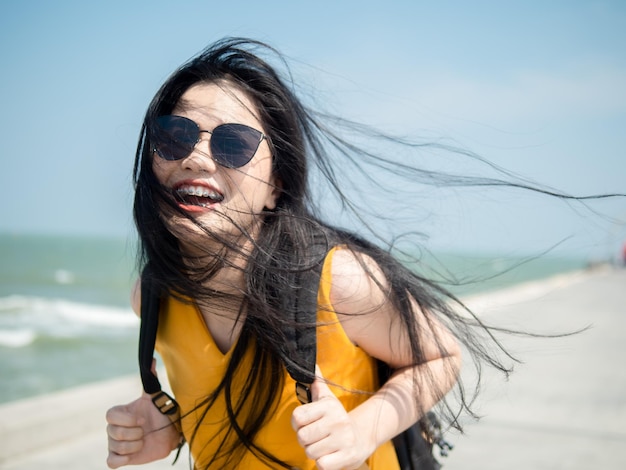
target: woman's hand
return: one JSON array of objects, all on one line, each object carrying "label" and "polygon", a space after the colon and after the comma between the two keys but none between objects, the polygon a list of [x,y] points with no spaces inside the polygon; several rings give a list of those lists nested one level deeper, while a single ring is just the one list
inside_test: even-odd
[{"label": "woman's hand", "polygon": [[292,415],[292,426],[296,432],[299,443],[305,450],[307,457],[316,461],[317,468],[321,470],[348,470],[359,469],[364,462],[375,450],[375,446],[367,442],[363,436],[371,433],[362,433],[350,417],[339,400],[335,396],[324,381],[320,369],[316,368],[316,378],[311,388],[313,402],[301,406],[295,409]]},{"label": "woman's hand", "polygon": [[108,410],[106,416],[109,454],[107,460],[107,465],[113,469],[126,465],[135,465],[147,463],[167,457],[172,450],[176,448],[180,441],[180,434],[172,424],[171,420],[160,412],[153,403],[150,395],[144,393],[140,398],[128,404],[116,406]]}]

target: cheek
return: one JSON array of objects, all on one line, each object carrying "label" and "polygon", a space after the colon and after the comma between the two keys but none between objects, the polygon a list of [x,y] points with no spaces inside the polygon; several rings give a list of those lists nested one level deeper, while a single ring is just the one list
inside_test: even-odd
[{"label": "cheek", "polygon": [[272,210],[270,209],[275,209],[278,192],[276,183],[276,179],[272,172],[272,160],[270,156],[261,160],[255,165],[253,174],[248,176],[251,176],[250,181],[253,185],[255,207],[260,210],[264,208]]},{"label": "cheek", "polygon": [[175,162],[171,162],[158,158],[153,158],[152,163],[152,168],[153,172],[157,179],[163,185],[167,180],[168,175],[171,173],[173,165],[171,164]]}]

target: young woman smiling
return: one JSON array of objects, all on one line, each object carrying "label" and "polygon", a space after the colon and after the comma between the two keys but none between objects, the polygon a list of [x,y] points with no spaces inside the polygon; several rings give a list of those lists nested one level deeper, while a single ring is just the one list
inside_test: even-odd
[{"label": "young woman smiling", "polygon": [[[399,469],[391,439],[417,421],[439,401],[453,423],[457,412],[465,407],[463,389],[459,383],[460,408],[447,408],[442,398],[458,383],[462,345],[474,359],[506,370],[490,352],[500,345],[492,339],[491,330],[472,317],[460,315],[452,305],[454,298],[432,281],[412,271],[394,257],[391,250],[323,221],[318,213],[325,201],[312,200],[309,172],[314,167],[349,209],[352,205],[341,189],[353,175],[338,176],[332,159],[348,155],[354,164],[377,157],[346,142],[320,116],[306,108],[275,70],[256,51],[273,52],[269,47],[247,39],[228,39],[214,44],[173,73],[154,97],[145,116],[134,167],[135,196],[134,216],[141,243],[141,280],[136,284],[131,303],[139,315],[144,298],[141,286],[149,285],[160,301],[157,347],[181,413],[174,421],[159,411],[147,393],[131,403],[113,407],[107,412],[110,468],[145,463],[165,457],[183,441],[189,443],[195,469],[358,469],[365,463],[373,470]],[[294,393],[294,381],[284,369],[293,352],[287,346],[287,329],[307,326],[294,323],[286,310],[300,289],[310,289],[317,298],[317,365],[311,403],[301,405]],[[294,285],[292,274],[311,270],[322,263],[320,285]],[[395,371],[385,383],[379,383],[377,364],[381,361]],[[398,171],[425,175],[406,162]]]}]

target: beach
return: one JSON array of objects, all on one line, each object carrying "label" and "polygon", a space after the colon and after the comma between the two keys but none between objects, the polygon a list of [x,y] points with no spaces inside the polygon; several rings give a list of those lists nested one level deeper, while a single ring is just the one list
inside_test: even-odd
[{"label": "beach", "polygon": [[[626,323],[626,270],[608,266],[602,266],[588,271],[565,274],[467,298],[467,303],[489,321],[543,334],[560,333],[583,329],[581,333],[559,338],[507,337],[506,344],[521,360],[508,381],[496,373],[485,372],[482,391],[474,408],[482,418],[477,422],[467,421],[464,436],[452,431],[445,436],[455,447],[448,457],[440,459],[446,470],[497,469],[626,469],[626,431],[623,424],[626,418],[626,375],[622,363],[626,356],[626,343],[623,339]],[[130,401],[137,397],[141,389],[138,376],[130,375],[0,405],[0,469],[21,470],[43,468],[65,470],[94,470],[106,468],[106,440],[104,415],[109,406]],[[184,454],[175,466],[171,466],[171,458],[136,468],[189,468]]]}]

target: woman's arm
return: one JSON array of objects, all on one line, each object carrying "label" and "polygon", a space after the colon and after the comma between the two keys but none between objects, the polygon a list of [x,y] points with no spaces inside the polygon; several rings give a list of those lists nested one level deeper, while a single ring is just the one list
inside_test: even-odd
[{"label": "woman's arm", "polygon": [[413,298],[411,306],[423,359],[421,364],[415,365],[409,341],[409,334],[394,307],[387,299],[388,285],[379,267],[371,258],[363,256],[361,261],[369,271],[369,276],[350,250],[337,250],[333,256],[331,300],[346,333],[351,340],[370,355],[386,363],[396,371],[374,396],[350,413],[356,421],[365,425],[362,429],[371,431],[369,438],[377,446],[389,440],[416,422],[446,394],[456,383],[461,363],[461,351],[458,343],[451,333],[432,316],[428,319]]},{"label": "woman's arm", "polygon": [[427,317],[413,300],[412,308],[423,359],[420,364],[415,365],[406,328],[386,295],[388,285],[378,265],[369,257],[361,258],[367,270],[350,250],[337,250],[333,256],[331,300],[346,333],[351,340],[370,355],[388,364],[396,371],[377,393],[353,410],[347,413],[322,380],[315,380],[313,391],[314,403],[300,407],[294,412],[294,427],[297,431],[299,440],[309,456],[317,461],[318,468],[325,470],[358,468],[377,448],[415,423],[452,388],[456,381],[460,367],[460,349],[452,334],[434,319]]}]

